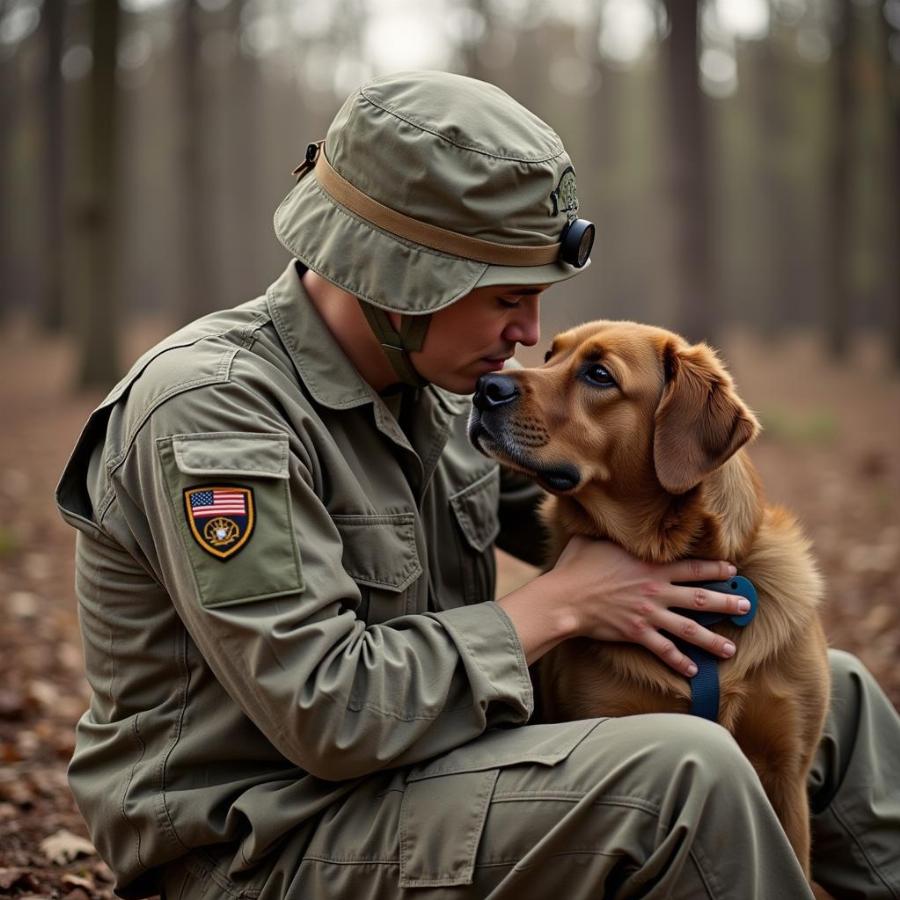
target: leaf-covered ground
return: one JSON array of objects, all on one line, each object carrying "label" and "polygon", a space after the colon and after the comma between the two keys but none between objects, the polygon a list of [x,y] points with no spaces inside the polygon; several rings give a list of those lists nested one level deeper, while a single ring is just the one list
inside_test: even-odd
[{"label": "leaf-covered ground", "polygon": [[[101,395],[72,392],[74,352],[66,341],[38,339],[20,328],[0,335],[5,352],[0,357],[0,593],[3,613],[0,619],[0,896],[82,899],[112,897],[109,872],[82,839],[87,835],[65,785],[65,767],[73,747],[73,725],[87,703],[71,574],[74,533],[58,517],[51,501],[53,487],[83,421]],[[746,400],[762,418],[767,430],[752,451],[771,498],[794,508],[811,534],[830,588],[824,618],[831,644],[856,652],[877,676],[894,703],[900,707],[900,610],[896,574],[900,566],[900,382],[875,347],[863,346],[850,364],[842,367],[825,357],[811,340],[795,340],[770,346],[744,335],[727,341],[724,354]],[[501,561],[501,591],[531,575],[530,569],[506,558]],[[127,350],[132,359],[150,340],[151,331],[141,331]]]}]

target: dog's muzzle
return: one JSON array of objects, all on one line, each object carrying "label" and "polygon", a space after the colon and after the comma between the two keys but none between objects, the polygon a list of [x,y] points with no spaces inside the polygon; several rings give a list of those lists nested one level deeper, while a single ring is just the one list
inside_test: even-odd
[{"label": "dog's muzzle", "polygon": [[567,463],[552,465],[541,464],[531,458],[514,439],[506,426],[506,414],[520,395],[519,388],[515,379],[501,373],[491,373],[479,377],[473,399],[473,406],[468,425],[468,435],[471,442],[480,452],[514,465],[536,478],[546,489],[559,493],[571,492],[580,482],[580,473],[576,467]]},{"label": "dog's muzzle", "polygon": [[491,373],[481,376],[478,380],[473,398],[473,403],[476,408],[484,412],[513,403],[519,395],[518,387],[514,379],[501,373]]}]

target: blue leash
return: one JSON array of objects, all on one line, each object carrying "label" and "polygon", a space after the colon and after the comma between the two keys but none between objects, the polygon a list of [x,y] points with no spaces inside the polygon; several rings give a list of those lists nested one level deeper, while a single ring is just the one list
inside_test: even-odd
[{"label": "blue leash", "polygon": [[[715,722],[718,718],[719,700],[718,657],[695,645],[670,635],[678,646],[697,665],[697,673],[691,678],[691,704],[690,713]],[[740,575],[724,581],[706,582],[693,582],[688,586],[699,587],[720,593],[743,596],[750,601],[750,609],[746,614],[735,616],[720,613],[681,609],[673,610],[705,627],[727,620],[740,627],[744,627],[752,621],[757,611],[758,599],[754,584]]]}]

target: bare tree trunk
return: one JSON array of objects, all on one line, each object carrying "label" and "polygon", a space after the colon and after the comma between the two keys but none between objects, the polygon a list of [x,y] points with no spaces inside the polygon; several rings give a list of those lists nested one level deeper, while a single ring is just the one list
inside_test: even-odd
[{"label": "bare tree trunk", "polygon": [[41,260],[42,326],[50,332],[59,332],[64,328],[63,229],[64,163],[63,110],[63,89],[61,62],[63,50],[66,4],[60,0],[43,4],[42,23],[45,45],[44,99],[43,166],[42,188],[44,208],[43,235],[43,250]]},{"label": "bare tree trunk", "polygon": [[[892,164],[887,174],[889,196],[893,199],[888,205],[886,233],[888,237],[886,267],[887,280],[892,287],[890,325],[891,358],[896,366],[900,368],[900,262],[897,251],[897,236],[900,231],[900,27],[893,28],[882,13],[884,63],[885,69],[886,102],[890,119],[889,154]],[[898,47],[893,58],[889,47],[892,39]]]},{"label": "bare tree trunk", "polygon": [[796,224],[796,190],[785,176],[783,169],[790,127],[784,87],[785,72],[775,33],[771,33],[767,39],[759,42],[754,58],[758,75],[761,127],[767,150],[761,161],[761,185],[765,201],[766,232],[762,239],[762,245],[767,250],[769,278],[760,281],[766,294],[759,298],[758,320],[762,331],[769,340],[777,339],[785,325],[792,324],[792,311],[796,312],[798,285],[796,251],[792,237]]},{"label": "bare tree trunk", "polygon": [[81,302],[79,329],[81,353],[79,380],[81,386],[110,384],[117,376],[117,307],[115,295],[116,247],[114,220],[116,174],[116,61],[119,20],[118,0],[92,0],[92,32],[93,66],[91,75],[89,129],[82,138],[87,150],[84,156],[86,192],[80,203],[77,216],[87,255],[86,288]]},{"label": "bare tree trunk", "polygon": [[242,51],[242,41],[246,13],[251,4],[245,0],[231,3],[230,25],[235,47],[235,58],[226,75],[227,102],[226,106],[228,182],[231,204],[224,207],[228,210],[226,231],[232,266],[232,274],[225,299],[228,304],[241,302],[258,291],[259,283],[268,275],[260,264],[260,240],[271,240],[269,210],[262,210],[261,191],[263,155],[261,145],[266,138],[262,133],[262,114],[263,91],[260,82],[259,61]]},{"label": "bare tree trunk", "polygon": [[[16,275],[13,262],[11,215],[13,206],[11,202],[13,175],[13,144],[18,122],[16,98],[16,57],[14,51],[7,51],[8,55],[0,57],[0,322],[7,315],[12,304],[11,297],[16,287]],[[4,17],[10,4],[10,0],[0,0],[0,18]]]},{"label": "bare tree trunk", "polygon": [[706,106],[699,82],[699,12],[697,0],[665,0],[671,30],[665,47],[668,96],[666,100],[668,119],[670,158],[670,195],[673,208],[675,294],[679,309],[679,329],[688,339],[715,341],[718,329],[718,306],[712,291],[709,227],[710,208],[708,134]]},{"label": "bare tree trunk", "polygon": [[825,311],[826,343],[829,353],[839,359],[847,358],[850,341],[850,309],[851,295],[850,272],[851,216],[852,212],[851,193],[851,123],[853,90],[854,14],[851,0],[839,0],[835,8],[836,17],[832,42],[834,86],[831,129],[831,154],[828,179],[828,210],[826,226],[826,264],[829,268]]},{"label": "bare tree trunk", "polygon": [[209,134],[211,128],[203,66],[199,50],[201,38],[200,20],[203,15],[197,0],[183,0],[181,11],[180,79],[177,84],[181,98],[181,172],[183,214],[181,218],[183,230],[182,245],[183,285],[185,295],[180,306],[185,320],[194,319],[210,311],[217,305],[218,287],[214,255],[214,244],[218,230],[209,223],[216,218],[208,213],[212,199],[210,162],[207,155]]}]

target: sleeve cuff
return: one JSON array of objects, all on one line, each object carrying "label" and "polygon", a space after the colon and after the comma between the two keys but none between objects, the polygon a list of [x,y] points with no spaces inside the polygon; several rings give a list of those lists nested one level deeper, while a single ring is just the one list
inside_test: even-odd
[{"label": "sleeve cuff", "polygon": [[[523,649],[517,633],[510,619],[498,604],[492,601],[487,601],[430,614],[440,621],[456,645],[472,687],[473,701],[486,709],[488,725],[527,722],[533,711],[534,701],[532,685]],[[505,709],[505,714],[491,708],[499,706]]]}]

